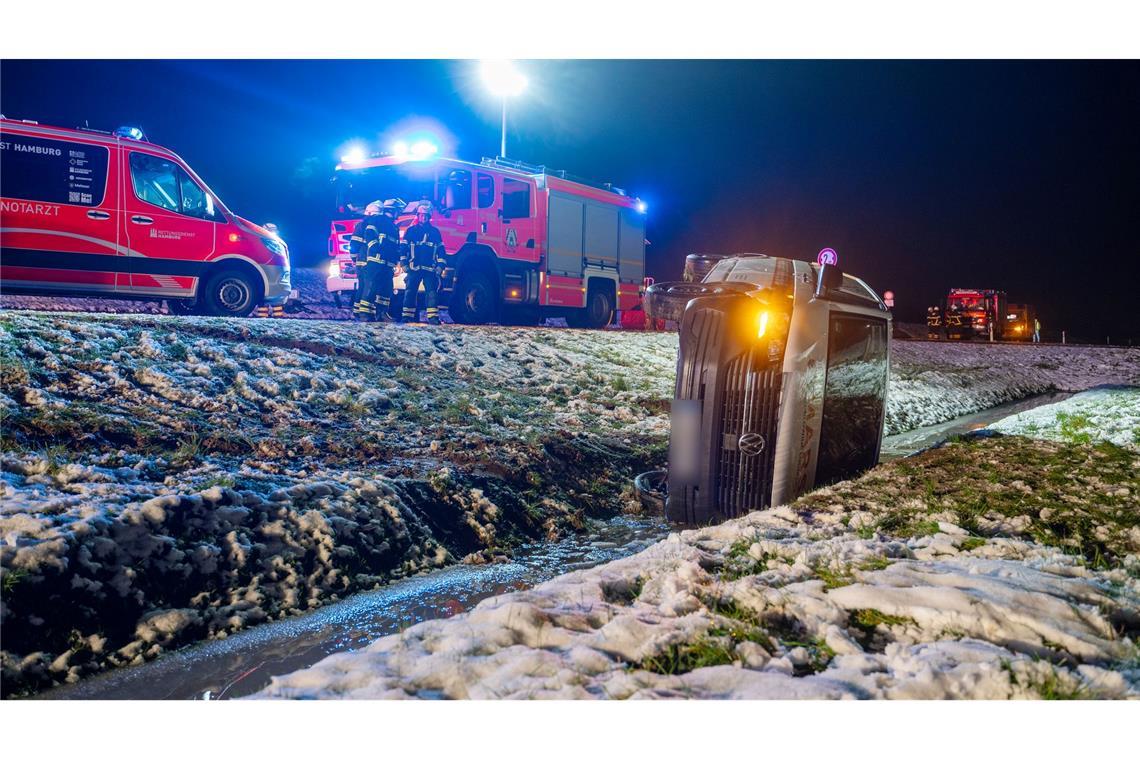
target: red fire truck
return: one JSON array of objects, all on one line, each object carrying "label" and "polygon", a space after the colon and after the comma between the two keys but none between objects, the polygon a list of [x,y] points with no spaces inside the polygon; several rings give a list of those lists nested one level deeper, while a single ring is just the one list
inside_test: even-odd
[{"label": "red fire truck", "polygon": [[279,305],[290,295],[290,266],[287,247],[275,234],[232,213],[181,158],[169,150],[146,140],[140,129],[128,126],[113,133],[42,126],[32,122],[4,119],[0,121],[0,164],[4,178],[0,206],[0,282],[5,292],[99,296],[121,299],[166,299],[179,313],[198,312],[224,316],[247,316],[260,304]]},{"label": "red fire truck", "polygon": [[348,256],[349,240],[361,210],[371,201],[400,197],[410,205],[397,221],[402,234],[413,222],[417,202],[430,201],[436,210],[432,220],[442,234],[448,262],[441,281],[442,303],[447,304],[453,321],[475,324],[497,321],[519,323],[563,315],[572,326],[599,328],[609,324],[615,309],[631,309],[642,301],[645,271],[645,205],[609,184],[594,184],[545,167],[498,159],[484,159],[478,164],[447,158],[388,155],[337,164],[335,178],[338,218],[333,221],[329,242],[330,268],[329,289],[348,289],[354,276]]},{"label": "red fire truck", "polygon": [[968,340],[972,338],[989,339],[991,331],[994,341],[1003,339],[1005,327],[1005,316],[1007,312],[1007,297],[1004,291],[953,288],[949,291],[943,313],[946,337],[950,339]]}]

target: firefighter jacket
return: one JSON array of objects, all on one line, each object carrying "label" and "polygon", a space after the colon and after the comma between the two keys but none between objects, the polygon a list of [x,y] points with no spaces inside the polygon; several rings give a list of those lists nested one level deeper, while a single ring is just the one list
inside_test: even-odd
[{"label": "firefighter jacket", "polygon": [[444,248],[439,230],[429,222],[422,224],[416,223],[407,229],[404,235],[404,242],[408,244],[408,249],[404,255],[409,270],[427,269],[432,270],[441,270],[444,266]]},{"label": "firefighter jacket", "polygon": [[396,264],[399,259],[399,234],[393,220],[387,216],[382,214],[367,216],[358,223],[350,240],[350,251],[357,266],[362,266],[368,263],[379,263]]}]

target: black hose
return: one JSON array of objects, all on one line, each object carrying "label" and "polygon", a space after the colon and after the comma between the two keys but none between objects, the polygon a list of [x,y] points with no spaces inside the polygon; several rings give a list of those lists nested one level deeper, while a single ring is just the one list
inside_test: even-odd
[{"label": "black hose", "polygon": [[640,474],[634,479],[634,486],[638,494],[639,500],[644,509],[664,514],[666,500],[668,491],[667,471],[662,469],[650,471]]}]

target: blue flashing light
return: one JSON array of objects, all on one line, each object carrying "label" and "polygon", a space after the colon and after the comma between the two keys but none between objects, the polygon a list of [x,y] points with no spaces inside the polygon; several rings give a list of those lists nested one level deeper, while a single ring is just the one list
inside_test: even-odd
[{"label": "blue flashing light", "polygon": [[139,127],[127,126],[120,126],[113,132],[116,137],[138,141],[145,141],[146,139],[144,132]]},{"label": "blue flashing light", "polygon": [[636,202],[636,209],[638,212],[643,214],[647,212],[647,204],[645,201],[638,199]]},{"label": "blue flashing light", "polygon": [[438,152],[438,147],[434,144],[426,140],[419,140],[411,146],[411,153],[414,158],[427,158]]},{"label": "blue flashing light", "polygon": [[345,164],[353,164],[362,163],[366,158],[366,154],[363,148],[359,147],[353,147],[345,154],[341,156],[341,162]]},{"label": "blue flashing light", "polygon": [[390,151],[393,156],[400,157],[406,157],[409,152],[409,148],[406,142],[402,140],[393,143]]}]

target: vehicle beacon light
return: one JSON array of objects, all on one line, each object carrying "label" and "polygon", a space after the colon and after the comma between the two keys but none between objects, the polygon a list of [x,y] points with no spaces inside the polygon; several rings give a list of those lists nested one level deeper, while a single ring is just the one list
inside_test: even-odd
[{"label": "vehicle beacon light", "polygon": [[426,158],[438,152],[437,146],[432,143],[425,140],[421,140],[412,145],[411,150],[413,157],[418,158]]},{"label": "vehicle beacon light", "polygon": [[647,203],[640,199],[636,199],[636,209],[638,212],[643,214],[647,212]]},{"label": "vehicle beacon light", "polygon": [[366,158],[366,154],[363,148],[357,146],[352,148],[345,154],[341,156],[341,163],[350,164],[362,163]]},{"label": "vehicle beacon light", "polygon": [[116,129],[113,134],[117,137],[139,141],[146,141],[145,135],[141,129],[137,127],[121,126]]}]

